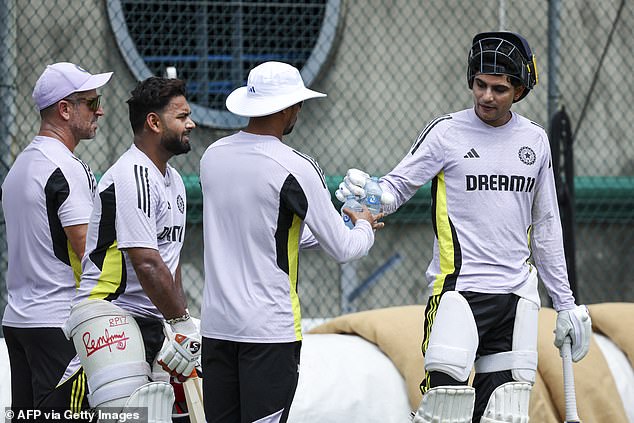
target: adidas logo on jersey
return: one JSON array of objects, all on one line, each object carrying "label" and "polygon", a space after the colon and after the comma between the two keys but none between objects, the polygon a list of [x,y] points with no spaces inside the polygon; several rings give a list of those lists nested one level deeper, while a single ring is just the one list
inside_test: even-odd
[{"label": "adidas logo on jersey", "polygon": [[464,154],[464,158],[480,158],[479,154],[478,154],[474,148],[472,148],[465,156]]}]

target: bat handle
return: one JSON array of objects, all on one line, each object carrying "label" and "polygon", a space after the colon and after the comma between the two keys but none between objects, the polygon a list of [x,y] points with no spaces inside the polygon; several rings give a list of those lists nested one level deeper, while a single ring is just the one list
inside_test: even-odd
[{"label": "bat handle", "polygon": [[571,342],[570,337],[566,337],[561,348],[561,354],[563,366],[564,388],[566,423],[579,422],[579,418],[577,412],[576,398],[574,380],[574,375],[572,363]]}]

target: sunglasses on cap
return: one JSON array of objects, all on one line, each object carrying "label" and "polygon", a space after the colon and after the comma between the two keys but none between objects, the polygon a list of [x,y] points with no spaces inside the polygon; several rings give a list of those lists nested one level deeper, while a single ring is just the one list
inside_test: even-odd
[{"label": "sunglasses on cap", "polygon": [[90,110],[95,113],[99,108],[100,104],[101,95],[97,95],[96,97],[88,98],[82,98],[82,97],[74,99],[73,98],[69,98],[63,99],[70,102],[71,102],[75,104],[85,102]]}]

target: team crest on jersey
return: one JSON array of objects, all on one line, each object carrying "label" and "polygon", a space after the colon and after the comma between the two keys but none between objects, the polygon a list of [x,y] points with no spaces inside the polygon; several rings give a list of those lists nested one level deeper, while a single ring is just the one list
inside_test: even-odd
[{"label": "team crest on jersey", "polygon": [[524,146],[520,148],[518,155],[520,159],[524,164],[528,165],[532,165],[535,163],[536,159],[536,154],[530,147]]},{"label": "team crest on jersey", "polygon": [[177,197],[177,204],[178,210],[182,213],[184,213],[184,202],[182,196],[179,194]]}]

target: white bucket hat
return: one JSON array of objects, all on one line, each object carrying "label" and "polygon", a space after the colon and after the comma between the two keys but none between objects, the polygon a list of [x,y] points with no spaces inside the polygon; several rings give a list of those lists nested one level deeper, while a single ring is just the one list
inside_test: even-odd
[{"label": "white bucket hat", "polygon": [[50,65],[48,65],[37,81],[33,91],[32,96],[39,110],[43,109],[61,100],[75,92],[87,91],[98,88],[106,84],[110,79],[113,73],[111,72],[96,74],[91,74],[79,66],[68,62],[60,62]]},{"label": "white bucket hat", "polygon": [[299,72],[296,68],[288,64],[279,62],[266,62],[255,67],[249,73],[247,85],[234,90],[226,99],[226,106],[229,111],[239,116],[252,117],[258,117],[270,115],[310,98],[323,97],[327,95],[306,88]]}]

